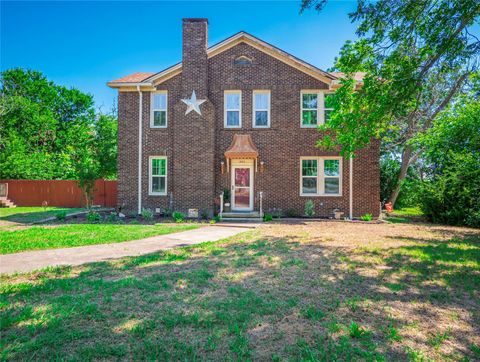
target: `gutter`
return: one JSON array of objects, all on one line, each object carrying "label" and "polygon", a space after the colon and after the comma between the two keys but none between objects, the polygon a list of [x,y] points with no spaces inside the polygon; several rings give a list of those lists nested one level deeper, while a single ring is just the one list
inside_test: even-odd
[{"label": "gutter", "polygon": [[353,218],[353,159],[354,158],[350,157],[349,162],[349,219],[352,220]]},{"label": "gutter", "polygon": [[142,138],[143,134],[142,125],[143,101],[143,95],[140,89],[140,85],[137,85],[137,90],[139,94],[139,105],[138,134],[138,214],[141,214],[142,206],[142,199],[141,201],[142,193],[142,174],[141,176],[142,170]]}]

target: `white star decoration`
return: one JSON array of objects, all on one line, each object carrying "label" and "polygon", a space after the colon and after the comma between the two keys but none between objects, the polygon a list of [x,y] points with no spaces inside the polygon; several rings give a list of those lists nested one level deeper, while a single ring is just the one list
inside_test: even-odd
[{"label": "white star decoration", "polygon": [[186,115],[189,113],[193,110],[199,114],[200,115],[201,115],[201,111],[199,106],[207,100],[203,99],[198,99],[197,101],[195,90],[193,90],[192,94],[190,99],[181,99],[187,106],[187,108],[185,114]]}]

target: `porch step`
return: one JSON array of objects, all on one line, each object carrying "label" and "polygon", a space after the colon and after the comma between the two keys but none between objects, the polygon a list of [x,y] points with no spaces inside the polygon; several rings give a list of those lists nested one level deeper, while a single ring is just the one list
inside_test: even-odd
[{"label": "porch step", "polygon": [[248,211],[246,212],[223,212],[222,217],[225,218],[240,218],[238,219],[245,218],[261,218],[260,215],[261,214],[257,211]]},{"label": "porch step", "polygon": [[254,223],[258,223],[263,222],[263,219],[259,217],[257,218],[237,218],[239,217],[231,218],[227,218],[223,217],[221,220],[222,222],[226,222],[241,223],[239,222],[246,223],[250,223],[250,222]]},{"label": "porch step", "polygon": [[12,201],[5,197],[0,197],[0,207],[15,208],[16,206]]}]

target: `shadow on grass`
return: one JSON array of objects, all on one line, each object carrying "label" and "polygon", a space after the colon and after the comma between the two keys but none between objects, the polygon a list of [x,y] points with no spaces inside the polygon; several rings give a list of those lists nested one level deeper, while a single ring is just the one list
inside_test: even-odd
[{"label": "shadow on grass", "polygon": [[[313,242],[303,243],[297,238],[260,238],[255,231],[226,242],[217,242],[109,262],[90,264],[80,269],[61,268],[17,278],[11,285],[7,276],[2,279],[2,359],[49,359],[53,357],[81,360],[102,359],[169,360],[328,360],[406,360],[410,352],[398,347],[401,342],[392,342],[392,330],[403,328],[412,320],[436,318],[434,311],[420,307],[404,318],[392,314],[379,304],[398,301],[410,303],[427,302],[433,307],[462,308],[474,315],[478,308],[479,238],[473,236],[463,239],[456,238],[443,243],[432,240],[409,240],[415,245],[364,252],[367,260],[352,260],[346,250]],[[455,336],[463,348],[460,352],[475,357],[469,349],[474,333]],[[366,273],[374,264],[370,258],[384,258],[387,269],[379,274]],[[478,320],[470,320],[469,325],[476,335],[480,333]],[[386,283],[386,275],[399,273],[396,284]],[[447,289],[430,282],[446,281]],[[432,297],[442,291],[442,298]]]},{"label": "shadow on grass", "polygon": [[[19,207],[17,208],[9,209],[6,211],[14,213],[3,216],[0,216],[0,221],[6,221],[24,224],[28,224],[41,221],[48,218],[53,217],[60,213],[73,213],[86,210],[83,208],[58,208],[47,210],[46,211],[42,208],[35,208],[38,210],[31,210],[34,208],[27,208]],[[21,210],[24,209],[25,211]]]}]

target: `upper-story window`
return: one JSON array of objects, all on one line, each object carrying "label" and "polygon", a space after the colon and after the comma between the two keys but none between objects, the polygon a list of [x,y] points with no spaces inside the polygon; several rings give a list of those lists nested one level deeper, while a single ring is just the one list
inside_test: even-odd
[{"label": "upper-story window", "polygon": [[153,92],[151,96],[151,107],[150,126],[153,128],[163,128],[167,127],[167,91],[159,91],[157,92]]},{"label": "upper-story window", "polygon": [[241,91],[224,91],[224,124],[225,128],[241,128]]},{"label": "upper-story window", "polygon": [[301,91],[301,126],[306,128],[313,127],[323,124],[329,119],[331,111],[333,111],[333,106],[332,101],[333,94],[325,93],[321,91]]},{"label": "upper-story window", "polygon": [[270,127],[270,91],[266,90],[260,90],[256,91],[253,91],[253,128],[266,128]]}]

